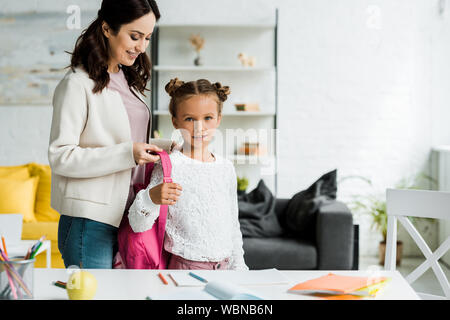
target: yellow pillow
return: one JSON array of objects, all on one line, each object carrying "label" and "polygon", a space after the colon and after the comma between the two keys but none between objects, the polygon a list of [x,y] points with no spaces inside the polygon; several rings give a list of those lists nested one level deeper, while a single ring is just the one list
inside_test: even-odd
[{"label": "yellow pillow", "polygon": [[25,180],[21,180],[5,178],[0,178],[0,213],[22,213],[24,222],[36,221],[36,218],[34,214],[34,210],[37,186],[39,181],[39,177],[32,177]]},{"label": "yellow pillow", "polygon": [[19,179],[24,180],[29,178],[30,177],[29,170],[26,164],[22,166],[21,166],[0,167],[0,178],[4,178]]},{"label": "yellow pillow", "polygon": [[36,219],[39,221],[59,221],[60,216],[58,212],[52,208],[50,204],[51,196],[51,169],[49,165],[42,165],[35,163],[29,163],[30,172],[31,176],[39,176],[39,183],[37,189],[36,195],[35,212]]}]

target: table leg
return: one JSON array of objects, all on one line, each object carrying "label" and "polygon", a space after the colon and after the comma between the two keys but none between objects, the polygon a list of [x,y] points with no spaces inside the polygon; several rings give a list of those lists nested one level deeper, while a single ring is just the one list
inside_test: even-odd
[{"label": "table leg", "polygon": [[46,253],[47,262],[46,264],[47,268],[51,268],[51,243],[50,243]]}]

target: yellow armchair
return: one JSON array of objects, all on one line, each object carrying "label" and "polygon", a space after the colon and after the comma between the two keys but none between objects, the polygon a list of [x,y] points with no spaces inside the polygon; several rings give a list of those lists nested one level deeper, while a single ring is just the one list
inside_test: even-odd
[{"label": "yellow armchair", "polygon": [[[0,206],[0,214],[5,213],[20,213],[24,214],[24,218],[22,236],[22,240],[38,240],[42,235],[46,235],[46,240],[51,240],[51,258],[52,268],[64,268],[64,264],[57,243],[59,213],[50,207],[51,171],[49,166],[35,163],[30,163],[24,165],[16,166],[0,167],[0,198],[2,202]],[[45,254],[41,254],[36,257],[35,267],[42,268],[46,266]],[[31,184],[30,180],[34,182],[38,181],[35,187]],[[26,208],[28,212],[23,212]]]}]

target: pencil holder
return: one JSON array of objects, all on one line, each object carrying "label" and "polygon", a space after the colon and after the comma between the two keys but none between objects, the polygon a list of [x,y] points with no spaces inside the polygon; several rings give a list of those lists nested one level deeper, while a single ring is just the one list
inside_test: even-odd
[{"label": "pencil holder", "polygon": [[24,257],[11,257],[8,262],[4,261],[0,261],[0,300],[33,299],[33,273],[35,259],[24,259]]}]

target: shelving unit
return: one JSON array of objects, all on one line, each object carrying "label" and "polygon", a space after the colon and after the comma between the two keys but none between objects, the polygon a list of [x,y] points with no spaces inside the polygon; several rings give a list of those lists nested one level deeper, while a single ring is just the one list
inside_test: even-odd
[{"label": "shelving unit", "polygon": [[[230,160],[235,164],[236,172],[239,177],[245,176],[250,180],[247,191],[251,191],[262,178],[275,196],[277,192],[277,104],[278,98],[277,41],[278,11],[273,15],[265,23],[255,22],[233,24],[229,23],[205,24],[199,23],[173,24],[158,24],[153,33],[151,46],[152,76],[151,86],[152,124],[152,131],[159,130],[165,138],[171,138],[174,131],[168,109],[169,97],[163,87],[172,78],[176,77],[188,81],[203,78],[230,86],[231,94],[224,104],[221,123],[218,129],[223,131],[223,137],[232,130],[231,142],[217,143],[213,140],[211,144],[211,150]],[[188,41],[191,34],[200,34],[205,40],[204,49],[200,52],[204,65],[194,66],[195,52]],[[261,146],[267,150],[267,155],[244,155],[235,153],[243,142],[253,142],[258,140]],[[252,67],[243,67],[237,57],[240,51],[256,58],[256,64]],[[236,111],[234,103],[256,103],[260,104],[260,111]]]},{"label": "shelving unit", "polygon": [[[269,112],[253,112],[249,111],[245,112],[239,111],[232,112],[234,111],[228,111],[221,114],[224,116],[249,117],[271,117],[275,116],[275,113]],[[155,110],[153,115],[164,116],[170,116],[170,115],[169,111],[161,110]]]},{"label": "shelving unit", "polygon": [[257,72],[272,71],[275,69],[271,68],[249,67],[236,67],[214,66],[168,66],[170,65],[164,66],[158,65],[153,67],[153,70],[158,71],[178,71],[209,72]]}]

